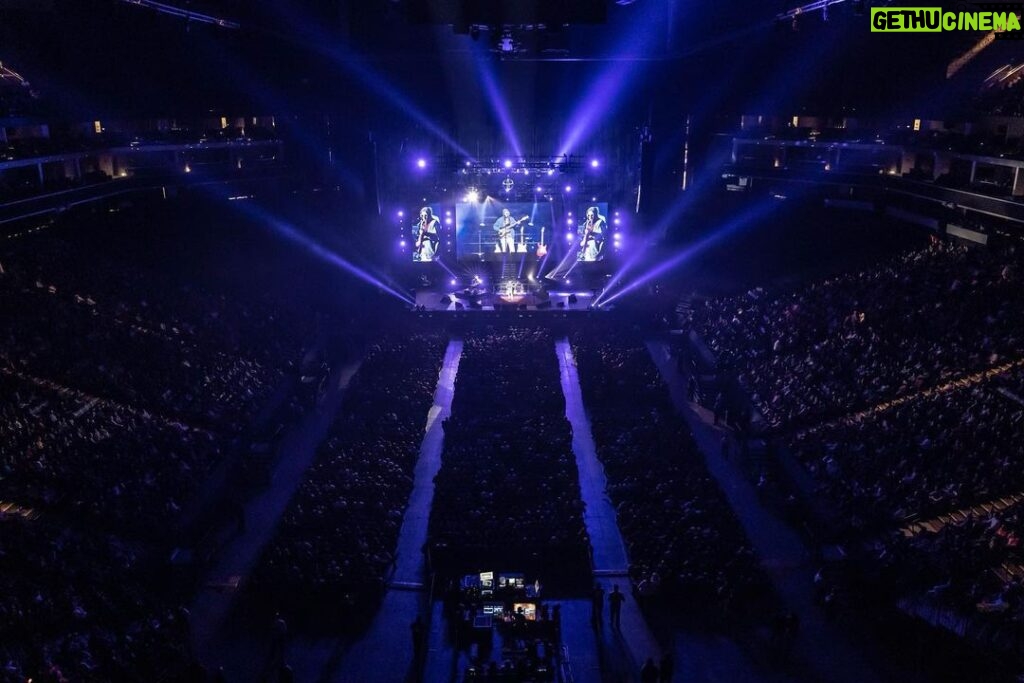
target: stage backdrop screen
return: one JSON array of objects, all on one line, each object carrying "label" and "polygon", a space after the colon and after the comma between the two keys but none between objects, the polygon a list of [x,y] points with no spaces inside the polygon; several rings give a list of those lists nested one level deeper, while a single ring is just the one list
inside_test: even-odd
[{"label": "stage backdrop screen", "polygon": [[537,258],[539,249],[541,256],[551,242],[554,217],[550,202],[502,202],[489,198],[485,202],[462,203],[456,204],[456,239],[457,255],[460,260],[479,261],[501,261],[510,254]]}]

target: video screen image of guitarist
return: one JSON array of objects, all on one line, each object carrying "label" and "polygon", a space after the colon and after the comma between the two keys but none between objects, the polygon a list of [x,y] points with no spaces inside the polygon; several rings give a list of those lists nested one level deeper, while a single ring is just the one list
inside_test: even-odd
[{"label": "video screen image of guitarist", "polygon": [[460,260],[479,261],[502,261],[513,255],[528,258],[543,258],[547,253],[553,220],[553,212],[549,202],[499,202],[490,200],[483,202],[456,204],[456,237],[457,255]]},{"label": "video screen image of guitarist", "polygon": [[442,229],[441,222],[436,209],[429,205],[421,208],[417,216],[412,223],[411,230],[413,241],[412,257],[415,262],[433,262],[437,256],[440,244]]},{"label": "video screen image of guitarist", "polygon": [[607,216],[607,203],[588,206],[582,211],[583,221],[577,226],[577,234],[579,238],[576,245],[578,262],[593,262],[602,261],[605,256],[605,241],[611,237]]}]

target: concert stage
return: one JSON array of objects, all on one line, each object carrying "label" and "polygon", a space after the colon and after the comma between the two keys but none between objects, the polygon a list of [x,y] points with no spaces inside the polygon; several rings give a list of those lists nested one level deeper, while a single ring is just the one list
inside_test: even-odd
[{"label": "concert stage", "polygon": [[536,311],[577,312],[592,311],[591,305],[596,296],[595,290],[563,291],[545,291],[520,281],[511,281],[490,288],[473,287],[450,291],[426,288],[416,291],[416,308],[422,311],[439,312],[505,311],[519,310]]}]

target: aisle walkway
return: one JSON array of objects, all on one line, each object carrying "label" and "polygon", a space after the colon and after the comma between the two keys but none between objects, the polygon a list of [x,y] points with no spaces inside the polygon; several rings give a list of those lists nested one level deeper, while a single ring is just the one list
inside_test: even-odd
[{"label": "aisle walkway", "polygon": [[[626,550],[618,527],[614,508],[605,494],[607,483],[603,467],[597,457],[589,420],[585,411],[575,360],[569,341],[564,338],[556,342],[556,353],[559,361],[562,387],[566,403],[566,416],[572,427],[572,445],[577,465],[582,498],[585,504],[584,520],[592,545],[595,580],[602,585],[607,596],[615,583],[627,597],[622,609],[620,633],[613,631],[607,623],[603,624],[600,639],[591,638],[593,650],[588,652],[584,642],[576,642],[575,652],[581,664],[576,680],[593,680],[582,675],[597,673],[586,669],[586,662],[600,661],[608,680],[631,680],[649,656],[659,661],[662,651],[647,625],[642,613],[631,594]],[[593,634],[588,618],[577,626]],[[573,632],[576,639],[582,634]]]},{"label": "aisle walkway", "polygon": [[870,683],[879,679],[864,657],[832,622],[826,620],[813,601],[813,576],[816,570],[809,552],[798,535],[793,530],[760,504],[754,487],[744,476],[735,461],[728,461],[718,457],[723,430],[701,420],[686,399],[684,379],[680,375],[665,343],[651,341],[647,347],[669,388],[674,405],[690,426],[710,471],[724,492],[782,600],[800,619],[800,630],[793,656],[800,666],[813,674],[815,680],[857,683]]},{"label": "aisle walkway", "polygon": [[428,413],[424,436],[414,474],[414,484],[398,539],[396,569],[382,604],[368,630],[341,658],[340,665],[320,679],[342,682],[369,681],[403,681],[409,673],[412,659],[411,625],[418,614],[427,622],[428,614],[425,559],[423,549],[427,541],[428,522],[434,493],[434,479],[440,468],[444,434],[442,424],[450,414],[455,382],[463,347],[462,340],[451,340],[447,348],[434,396],[433,404]]},{"label": "aisle walkway", "polygon": [[255,680],[262,671],[263,660],[252,655],[261,650],[257,642],[267,634],[253,634],[232,628],[228,621],[229,612],[236,595],[237,587],[249,576],[264,548],[272,538],[287,505],[312,462],[319,444],[324,439],[350,380],[358,370],[361,360],[342,366],[333,374],[331,387],[320,404],[284,437],[279,448],[278,460],[267,489],[249,501],[245,507],[245,532],[231,541],[220,553],[217,563],[207,574],[203,585],[190,608],[193,646],[196,656],[212,671],[223,665],[231,680]]}]

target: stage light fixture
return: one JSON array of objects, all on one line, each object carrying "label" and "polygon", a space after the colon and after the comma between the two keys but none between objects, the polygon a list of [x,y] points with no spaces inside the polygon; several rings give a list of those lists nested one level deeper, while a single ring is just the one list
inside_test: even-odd
[{"label": "stage light fixture", "polygon": [[504,168],[509,169],[512,167],[513,163],[511,160],[506,159],[504,162]]},{"label": "stage light fixture", "polygon": [[570,185],[566,185],[565,188],[565,192],[567,193],[571,193],[572,191],[572,186]]},{"label": "stage light fixture", "polygon": [[426,167],[427,163],[425,159],[421,158],[417,160],[416,164],[419,169],[423,169]]},{"label": "stage light fixture", "polygon": [[595,169],[600,167],[600,163],[598,159],[592,159],[590,163],[591,167]]},{"label": "stage light fixture", "polygon": [[397,214],[399,218],[403,218],[404,216],[404,212],[403,210],[399,210]]}]

